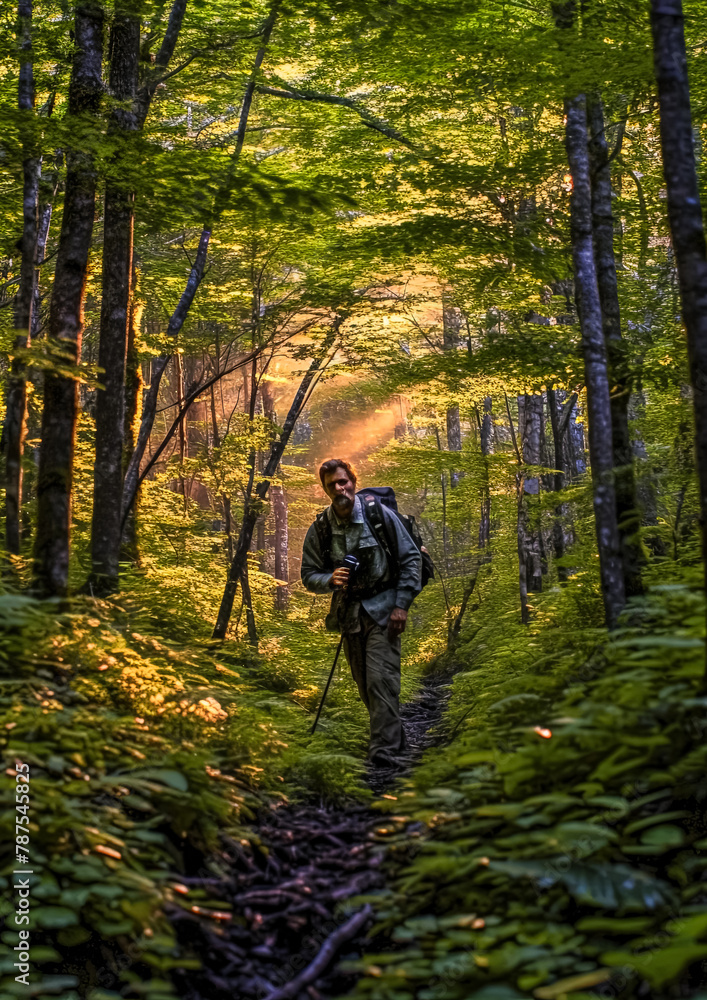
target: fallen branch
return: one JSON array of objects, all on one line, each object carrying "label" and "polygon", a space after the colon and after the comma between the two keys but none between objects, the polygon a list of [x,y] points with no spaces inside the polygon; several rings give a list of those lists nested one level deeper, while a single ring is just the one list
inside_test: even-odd
[{"label": "fallen branch", "polygon": [[288,983],[270,993],[265,1000],[290,1000],[298,994],[302,988],[316,980],[324,971],[334,958],[341,945],[355,936],[365,924],[372,913],[372,907],[367,903],[362,910],[352,916],[348,921],[327,937],[321,949],[314,959],[301,973]]}]

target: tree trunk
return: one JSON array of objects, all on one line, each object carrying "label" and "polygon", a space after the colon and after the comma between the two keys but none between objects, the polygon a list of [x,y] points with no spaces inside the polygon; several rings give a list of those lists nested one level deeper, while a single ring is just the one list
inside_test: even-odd
[{"label": "tree trunk", "polygon": [[[275,578],[286,583],[289,579],[288,540],[288,510],[287,499],[283,486],[272,486],[272,502],[275,526]],[[289,601],[289,590],[287,585],[277,587],[275,594],[275,605],[277,609],[283,611],[287,609]]]},{"label": "tree trunk", "polygon": [[243,573],[254,529],[270,484],[270,480],[275,473],[294,427],[299,416],[306,405],[311,390],[314,386],[316,378],[323,370],[326,364],[326,358],[343,318],[338,316],[331,331],[324,344],[321,354],[313,360],[304,376],[291,405],[281,433],[279,441],[273,443],[268,461],[264,469],[263,478],[256,488],[254,500],[247,492],[242,522],[236,550],[229,573],[213,634],[213,639],[224,639],[232,611],[236,590]]},{"label": "tree trunk", "polygon": [[187,498],[186,485],[183,472],[185,460],[187,456],[186,430],[185,426],[186,414],[182,414],[184,399],[184,383],[182,357],[178,351],[174,356],[174,368],[175,376],[176,398],[179,417],[178,422],[179,457],[179,491],[183,498],[185,512],[187,508]]},{"label": "tree trunk", "polygon": [[[462,436],[459,404],[447,408],[446,417],[447,447],[449,451],[462,452]],[[460,316],[457,310],[443,308],[443,342],[445,351],[452,351],[456,349],[459,337]],[[450,475],[450,487],[455,488],[461,477],[457,470],[451,470]]]},{"label": "tree trunk", "polygon": [[159,83],[173,56],[181,30],[188,0],[174,0],[171,8],[166,30],[159,50],[155,57],[148,73],[142,81],[135,102],[135,107],[139,128],[143,126],[148,114],[152,98]]},{"label": "tree trunk", "polygon": [[[443,470],[440,475],[442,507],[442,531],[443,553],[446,574],[450,573],[450,554],[449,535],[447,519],[447,501],[446,478],[446,474]],[[435,432],[438,451],[443,452],[439,427],[435,425]]]},{"label": "tree trunk", "polygon": [[608,358],[611,393],[611,424],[617,513],[624,577],[627,596],[642,594],[641,571],[640,514],[638,509],[632,447],[628,413],[632,382],[625,344],[621,334],[621,322],[614,243],[614,222],[612,204],[611,168],[605,132],[603,105],[597,96],[588,101],[589,149],[592,178],[592,216],[595,262]]},{"label": "tree trunk", "polygon": [[685,44],[682,0],[652,0],[651,20],[654,45],[654,61],[660,106],[661,143],[669,222],[678,275],[683,321],[685,325],[695,414],[695,436],[699,489],[703,563],[707,581],[707,254],[695,158]]},{"label": "tree trunk", "polygon": [[60,177],[59,170],[61,156],[57,155],[55,163],[50,173],[51,181],[51,187],[47,186],[47,193],[43,192],[44,185],[40,176],[40,196],[41,200],[38,212],[38,230],[36,252],[36,259],[37,271],[34,286],[34,295],[31,319],[30,339],[33,340],[38,336],[40,329],[42,296],[40,287],[41,265],[45,262],[46,249],[53,210],[53,203],[58,189]]},{"label": "tree trunk", "polygon": [[[38,476],[38,514],[34,570],[35,587],[43,595],[66,595],[68,584],[71,509],[75,431],[77,415],[77,383],[72,377],[47,370],[45,377],[40,460]],[[91,154],[74,147],[68,151],[64,204],[49,317],[49,337],[54,358],[58,363],[76,365],[80,358],[84,293],[94,220],[96,176]],[[101,101],[104,12],[102,6],[86,1],[76,8],[74,28],[75,46],[68,102],[68,124],[82,125],[81,133],[98,113]]]},{"label": "tree trunk", "polygon": [[[140,465],[152,431],[156,412],[161,379],[172,355],[166,354],[152,361],[150,385],[143,401],[141,422],[134,451],[127,468],[123,485],[122,518],[124,523],[136,496],[140,475]],[[196,256],[180,300],[171,317],[166,332],[167,337],[175,341],[185,321],[204,273],[211,233],[210,229],[203,229]]]},{"label": "tree trunk", "polygon": [[[107,594],[117,590],[121,539],[121,508],[125,419],[125,375],[130,295],[132,276],[134,194],[124,183],[114,180],[107,183],[105,192],[102,290],[98,360],[103,388],[98,390],[96,404],[96,453],[94,476],[92,531],[92,572],[90,578],[94,593]],[[112,165],[117,174],[125,170],[130,150],[127,144],[139,125],[133,106],[137,94],[140,35],[140,19],[135,14],[119,12],[115,13],[111,34],[110,95],[120,105],[112,112],[109,133],[118,150]]]},{"label": "tree trunk", "polygon": [[246,613],[246,617],[248,640],[249,644],[257,651],[258,649],[259,641],[253,606],[252,595],[249,580],[247,559],[240,578],[244,606]]},{"label": "tree trunk", "polygon": [[491,510],[489,469],[488,456],[493,453],[493,434],[492,401],[491,397],[485,397],[483,405],[484,411],[483,417],[480,421],[480,447],[484,463],[484,480],[482,489],[481,510],[479,533],[479,548],[483,548],[490,542],[490,520]]},{"label": "tree trunk", "polygon": [[[563,488],[564,480],[564,468],[562,438],[558,408],[558,402],[554,388],[548,387],[547,395],[553,443],[553,462],[555,471],[552,477],[552,490],[559,494]],[[564,515],[563,504],[558,504],[555,508],[553,514],[553,523],[552,538],[555,560],[561,559],[565,553],[565,540],[563,520]],[[561,582],[567,582],[567,567],[558,566],[558,577]]]},{"label": "tree trunk", "polygon": [[23,153],[23,227],[19,286],[14,303],[14,327],[16,331],[6,404],[6,414],[2,437],[2,443],[6,458],[5,507],[7,551],[19,555],[21,541],[20,516],[22,501],[22,463],[26,425],[27,394],[26,389],[27,368],[22,353],[30,342],[33,311],[35,307],[36,259],[38,232],[38,197],[41,168],[41,160],[37,153],[34,131],[34,87],[32,39],[32,0],[18,0],[18,40],[21,47],[18,96]]},{"label": "tree trunk", "polygon": [[[139,279],[139,268],[136,255],[134,255],[128,321],[128,339],[126,361],[124,441],[123,448],[123,470],[127,470],[136,446],[138,430],[141,417],[143,384],[142,371],[138,346],[141,307],[136,299]],[[132,508],[122,533],[121,544],[121,558],[139,565],[140,557],[137,535],[137,525],[138,513],[137,504]]]},{"label": "tree trunk", "polygon": [[[228,563],[229,567],[233,557],[233,544],[232,527],[231,504],[230,498],[225,491],[221,496],[224,519],[224,530],[226,535]],[[221,442],[216,411],[215,394],[214,384],[212,385],[210,395],[210,404],[212,423],[212,439],[214,448],[220,448]],[[217,334],[216,345],[216,371],[218,375],[220,361],[220,352],[218,336]]]},{"label": "tree trunk", "polygon": [[616,508],[613,467],[611,407],[607,353],[594,257],[586,105],[584,94],[565,102],[566,124],[566,145],[572,181],[571,212],[572,247],[575,283],[584,357],[588,404],[589,444],[596,532],[600,565],[601,585],[607,627],[614,628],[619,613],[625,602],[625,593]]},{"label": "tree trunk", "polygon": [[[518,511],[518,547],[521,579],[525,581],[525,591],[542,592],[543,562],[540,517],[538,501],[533,502],[532,497],[539,497],[540,489],[540,478],[536,475],[529,475],[524,472],[519,496]],[[524,466],[536,466],[542,463],[542,446],[543,404],[542,395],[527,395],[518,398],[520,432],[522,443],[522,456]]]}]

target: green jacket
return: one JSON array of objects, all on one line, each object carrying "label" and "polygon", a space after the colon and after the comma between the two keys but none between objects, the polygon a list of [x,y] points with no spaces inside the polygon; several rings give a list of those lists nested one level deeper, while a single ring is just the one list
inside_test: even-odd
[{"label": "green jacket", "polygon": [[[357,588],[363,593],[359,603],[380,626],[386,625],[393,609],[397,607],[407,610],[421,589],[421,555],[405,528],[395,514],[383,508],[389,535],[395,535],[399,557],[397,579],[391,576],[387,557],[365,516],[360,498],[356,496],[351,516],[348,522],[339,519],[330,505],[326,512],[331,524],[332,534],[330,557],[334,566],[341,565],[346,554],[353,554],[359,559],[360,567],[357,573]],[[315,524],[308,529],[303,548],[301,576],[305,589],[318,594],[332,594],[330,585],[332,570],[325,562]],[[365,596],[366,587],[373,588],[389,579],[391,586],[370,597]],[[352,618],[357,618],[357,600],[351,608]]]}]

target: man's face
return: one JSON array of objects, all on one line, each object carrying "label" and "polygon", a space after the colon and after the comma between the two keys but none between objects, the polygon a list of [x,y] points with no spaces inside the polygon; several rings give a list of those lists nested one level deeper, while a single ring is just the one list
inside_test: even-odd
[{"label": "man's face", "polygon": [[332,472],[325,474],[323,486],[326,493],[332,502],[335,512],[340,516],[346,516],[352,512],[355,496],[355,484],[350,478],[344,467],[339,467]]}]

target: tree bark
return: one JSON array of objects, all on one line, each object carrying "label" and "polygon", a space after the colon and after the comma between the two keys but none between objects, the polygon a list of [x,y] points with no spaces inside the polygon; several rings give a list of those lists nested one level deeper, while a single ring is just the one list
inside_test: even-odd
[{"label": "tree bark", "polygon": [[151,102],[161,77],[172,59],[181,30],[188,0],[174,0],[171,8],[167,26],[160,48],[149,71],[141,82],[135,105],[138,121],[138,127],[142,127],[147,117]]},{"label": "tree bark", "polygon": [[[559,494],[563,488],[564,480],[564,467],[562,441],[558,408],[558,402],[554,388],[548,387],[547,395],[553,443],[553,462],[555,471],[552,477],[552,490]],[[563,520],[563,505],[558,503],[553,513],[553,523],[552,538],[555,560],[561,559],[565,553],[565,540]],[[565,567],[561,566],[558,569],[558,577],[561,582],[566,582],[567,572]]]},{"label": "tree bark", "polygon": [[[521,611],[521,620],[523,624],[528,624],[529,620],[527,566],[524,555],[523,542],[521,531],[521,510],[524,500],[524,486],[523,457],[515,430],[507,393],[504,388],[505,407],[508,419],[511,438],[517,462],[516,481],[517,504],[518,516],[517,543],[519,571],[519,595]],[[519,433],[522,433],[522,416],[521,397],[519,397]]]},{"label": "tree bark", "polygon": [[57,154],[56,161],[49,175],[51,179],[51,186],[47,185],[47,193],[43,191],[44,186],[42,177],[40,177],[40,202],[38,212],[38,229],[36,251],[36,279],[34,285],[34,296],[31,317],[30,340],[34,340],[38,335],[40,330],[42,295],[40,285],[41,266],[45,260],[46,250],[53,211],[53,204],[59,185],[59,168],[61,160],[61,155]]},{"label": "tree bark", "polygon": [[[125,376],[130,296],[132,273],[134,193],[124,182],[114,179],[107,182],[105,192],[102,290],[98,360],[103,388],[98,390],[96,404],[96,454],[94,472],[92,532],[92,571],[90,580],[94,593],[107,594],[117,590],[121,539],[121,508],[125,419]],[[111,97],[121,104],[112,112],[109,131],[118,151],[111,165],[116,175],[124,172],[130,152],[130,139],[139,127],[134,105],[137,93],[140,38],[140,19],[135,13],[116,11],[112,27],[109,90]]]},{"label": "tree bark", "polygon": [[[224,520],[224,529],[226,536],[228,563],[229,567],[233,556],[233,546],[231,500],[227,493],[223,491],[221,498]],[[210,404],[212,424],[212,440],[214,448],[220,448],[221,441],[216,410],[214,385],[211,385]],[[216,373],[219,374],[220,358],[220,351],[218,334],[216,340]]]},{"label": "tree bark", "polygon": [[[45,377],[40,460],[37,488],[38,514],[34,569],[35,588],[43,595],[66,595],[68,584],[71,509],[75,431],[77,415],[77,383],[71,375],[48,370]],[[91,155],[77,146],[68,150],[63,213],[49,317],[49,333],[52,355],[57,363],[78,365],[83,328],[83,303],[95,209],[96,173]],[[90,1],[76,6],[74,27],[75,47],[68,101],[68,124],[74,125],[81,134],[85,128],[95,129],[103,89],[102,72],[104,12],[102,6]]]},{"label": "tree bark", "polygon": [[237,587],[243,573],[254,529],[270,484],[270,480],[274,476],[297,420],[305,406],[317,375],[321,373],[326,362],[326,357],[343,318],[337,318],[331,332],[324,345],[321,354],[313,360],[304,376],[291,405],[278,442],[273,443],[268,461],[263,472],[263,478],[258,484],[255,490],[255,499],[247,492],[242,523],[235,554],[230,569],[213,634],[213,639],[224,639],[232,611]]},{"label": "tree bark", "polygon": [[695,414],[695,430],[703,562],[707,581],[707,254],[696,167],[684,33],[684,22],[681,0],[652,0],[651,20],[654,46],[654,62],[660,106],[661,143],[669,222],[678,276],[683,321],[685,326]]},{"label": "tree bark", "polygon": [[[542,592],[543,566],[541,531],[538,504],[530,499],[535,496],[539,497],[540,489],[540,478],[536,475],[529,475],[524,472],[519,496],[518,511],[518,547],[521,578],[525,580],[526,591]],[[541,395],[526,395],[518,399],[523,462],[524,466],[536,466],[542,463],[543,400]]]},{"label": "tree bark", "polygon": [[[288,508],[287,499],[283,486],[272,486],[272,502],[275,526],[275,561],[274,574],[276,579],[287,583],[289,579],[288,536]],[[275,605],[277,609],[283,611],[287,609],[289,601],[289,588],[285,585],[279,585],[275,593]]]},{"label": "tree bark", "polygon": [[[462,452],[462,436],[459,404],[447,408],[446,417],[447,447],[449,451]],[[460,317],[458,311],[443,307],[443,342],[445,351],[455,351],[459,337]],[[461,476],[457,470],[451,470],[450,475],[450,485],[453,489],[458,483]]]},{"label": "tree bark", "polygon": [[489,469],[488,456],[493,453],[493,434],[492,401],[491,397],[485,397],[483,405],[484,414],[480,421],[480,447],[484,464],[484,480],[482,489],[481,510],[479,533],[479,549],[485,548],[490,540],[490,522],[491,510]]},{"label": "tree bark", "polygon": [[641,569],[642,561],[640,535],[641,520],[637,502],[634,464],[628,413],[632,382],[625,343],[622,339],[614,240],[615,231],[612,204],[611,168],[605,130],[603,106],[599,96],[588,100],[589,149],[592,178],[592,218],[595,262],[609,367],[611,394],[611,422],[617,514],[624,577],[627,596],[642,594]]},{"label": "tree bark", "polygon": [[182,356],[177,351],[174,356],[174,363],[176,398],[178,410],[178,429],[179,451],[179,491],[183,498],[185,511],[187,507],[187,499],[186,486],[183,472],[185,460],[187,456],[186,430],[185,425],[186,415],[183,411],[184,395],[184,382]]},{"label": "tree bark", "polygon": [[[141,307],[137,300],[139,277],[139,267],[137,257],[134,253],[133,259],[128,326],[128,338],[126,358],[124,441],[122,464],[123,470],[127,470],[136,446],[139,423],[141,419],[143,386],[142,369],[138,344]],[[140,556],[137,532],[138,511],[137,504],[132,508],[122,533],[121,544],[121,558],[139,565]]]},{"label": "tree bark", "polygon": [[258,650],[259,640],[253,605],[252,594],[249,581],[248,563],[247,558],[241,574],[240,581],[246,615],[246,620],[248,639],[249,644],[257,651]]},{"label": "tree bark", "polygon": [[572,181],[571,214],[572,250],[577,304],[579,313],[588,401],[589,449],[592,476],[594,512],[600,565],[601,587],[607,626],[612,629],[625,602],[625,592],[616,507],[613,466],[611,407],[607,353],[593,248],[591,193],[586,104],[584,94],[565,102],[566,124],[566,145]]},{"label": "tree bark", "polygon": [[20,516],[22,503],[22,463],[26,426],[27,394],[26,388],[27,370],[22,353],[28,346],[31,338],[32,316],[35,307],[36,261],[38,230],[38,199],[41,163],[34,134],[34,113],[35,93],[33,67],[32,22],[32,0],[18,0],[18,39],[20,47],[20,65],[18,91],[18,103],[23,151],[23,227],[19,286],[14,303],[14,327],[16,332],[7,394],[5,423],[3,428],[2,441],[6,461],[5,470],[6,475],[5,490],[6,545],[8,552],[19,555],[21,542]]}]

